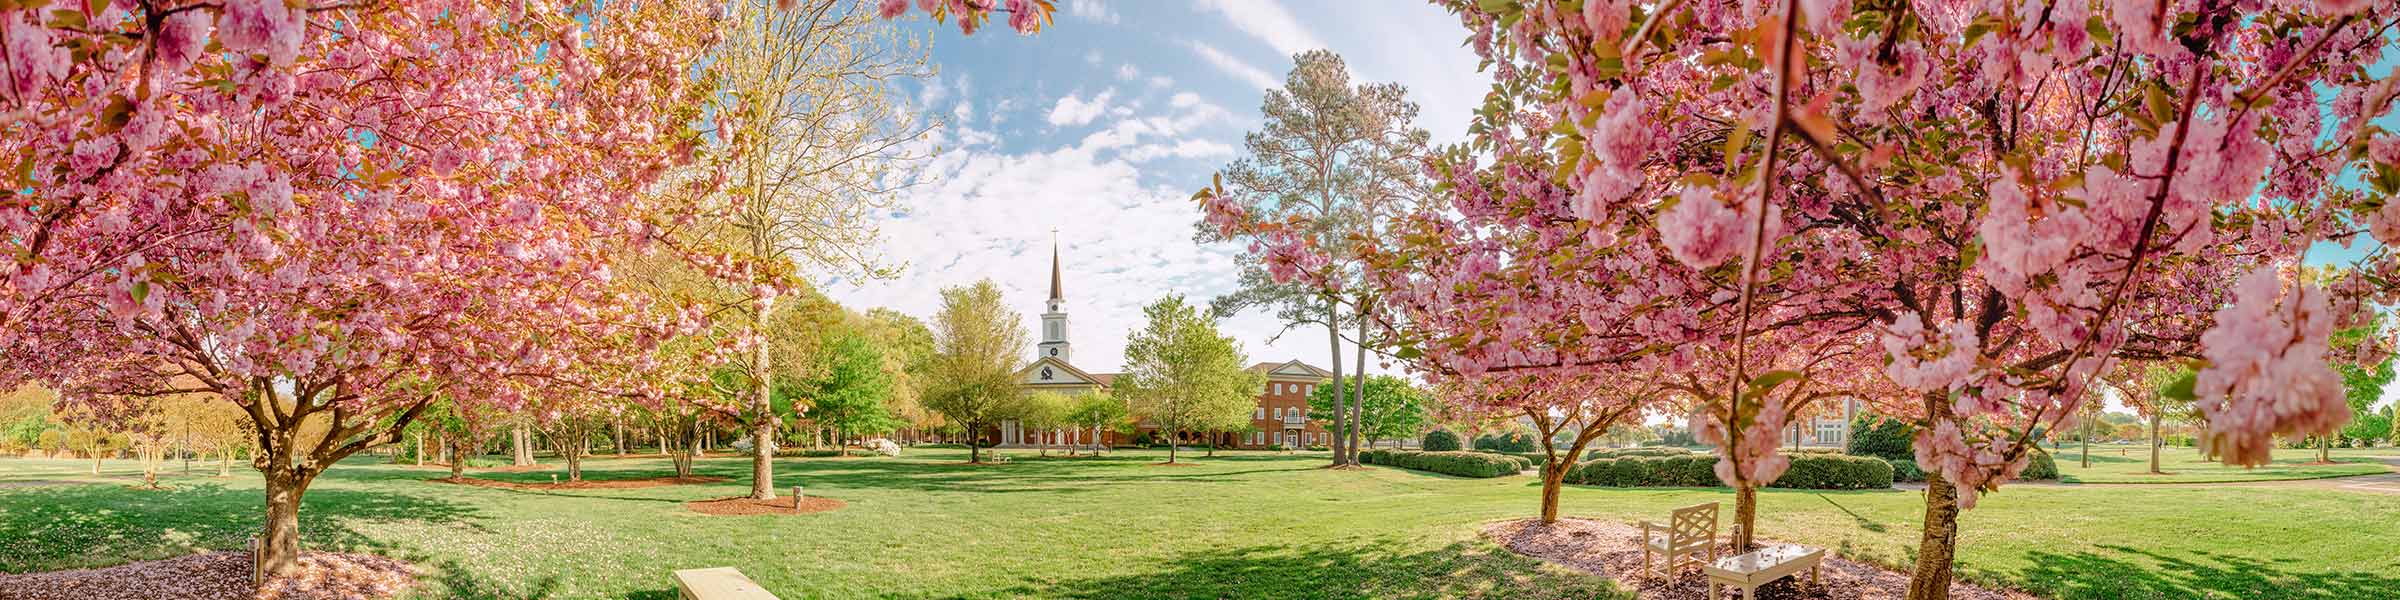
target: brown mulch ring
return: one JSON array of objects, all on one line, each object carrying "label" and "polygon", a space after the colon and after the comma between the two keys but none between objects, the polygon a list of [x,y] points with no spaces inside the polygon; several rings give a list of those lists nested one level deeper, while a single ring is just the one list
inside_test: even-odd
[{"label": "brown mulch ring", "polygon": [[693,476],[689,477],[662,476],[646,478],[572,481],[561,481],[557,483],[524,483],[465,477],[454,481],[446,477],[427,480],[433,482],[509,489],[532,490],[575,489],[623,489],[716,483],[731,480],[727,477],[709,476]]},{"label": "brown mulch ring", "polygon": [[0,574],[0,600],[52,600],[105,598],[127,600],[213,600],[254,599],[267,600],[378,599],[395,597],[415,585],[418,572],[406,562],[376,555],[321,552],[308,552],[301,556],[299,570],[291,576],[274,580],[255,592],[250,584],[250,559],[247,552],[207,552],[178,558],[132,563],[113,567],[20,574]]},{"label": "brown mulch ring", "polygon": [[790,497],[784,497],[768,500],[761,500],[744,497],[736,497],[686,502],[687,507],[696,512],[711,515],[796,515],[830,511],[845,507],[846,503],[840,500],[818,496],[808,496],[801,499],[800,505],[796,510]]},{"label": "brown mulch ring", "polygon": [[[1497,522],[1484,526],[1483,535],[1517,553],[1609,578],[1646,600],[1699,600],[1708,598],[1708,579],[1695,567],[1687,567],[1670,581],[1643,575],[1639,528],[1620,523],[1564,518],[1547,527],[1532,519]],[[1807,586],[1805,572],[1760,587],[1759,599],[1795,599],[1818,600],[1876,598],[1901,598],[1907,595],[1909,575],[1869,564],[1849,560],[1828,552],[1821,562],[1820,585]],[[2034,597],[2020,592],[1990,589],[1953,582],[1949,597],[1960,600],[2030,600]],[[1734,556],[1730,544],[1719,548],[1719,556]],[[1759,539],[1761,545],[1777,543]]]},{"label": "brown mulch ring", "polygon": [[1148,463],[1147,466],[1162,467],[1183,467],[1200,466],[1196,463],[1180,462],[1172,463],[1160,462],[1158,463]]}]

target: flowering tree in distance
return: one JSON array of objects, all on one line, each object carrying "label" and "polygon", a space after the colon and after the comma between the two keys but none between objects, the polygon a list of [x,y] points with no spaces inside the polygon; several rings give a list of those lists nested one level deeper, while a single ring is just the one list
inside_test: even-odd
[{"label": "flowering tree in distance", "polygon": [[636,364],[642,347],[687,324],[614,296],[607,253],[674,222],[642,192],[662,171],[692,156],[691,58],[715,37],[712,9],[699,3],[663,2],[542,12],[514,3],[451,1],[407,5],[234,0],[193,5],[70,3],[66,9],[0,11],[8,38],[0,147],[17,168],[0,199],[0,243],[10,255],[0,292],[0,378],[30,377],[62,392],[62,401],[105,418],[132,418],[153,398],[204,392],[240,406],[254,424],[267,507],[259,561],[269,575],[288,574],[297,562],[299,500],[315,477],[343,457],[396,438],[438,396],[460,403],[515,407],[532,383],[639,392],[639,380],[585,380],[571,363]]},{"label": "flowering tree in distance", "polygon": [[[1449,0],[1497,80],[1476,132],[1506,190],[1567,189],[1514,227],[1583,240],[1587,252],[1656,247],[1673,260],[1644,263],[1637,252],[1617,268],[1688,273],[1677,278],[1710,291],[1706,322],[1735,354],[1721,386],[1728,398],[1759,381],[1746,355],[1763,334],[1793,346],[1832,336],[1873,334],[1885,352],[1854,364],[1914,393],[1869,397],[1882,412],[1912,421],[1928,479],[1926,524],[1910,597],[1946,596],[1958,511],[2014,476],[2030,455],[2033,431],[2062,425],[2110,360],[2201,359],[2195,389],[2214,444],[2229,463],[2262,463],[2273,436],[2329,432],[2348,417],[2323,349],[2335,323],[2356,319],[2356,307],[2289,273],[2315,240],[2400,230],[2400,209],[2387,202],[2400,144],[2367,121],[2390,111],[2392,81],[2368,81],[2364,68],[2391,46],[2395,8],[2368,2],[1849,3],[1789,0],[1748,2],[1538,2]],[[1687,308],[1664,307],[1631,314],[1643,329],[1683,324]],[[1719,447],[1726,457],[1757,456],[1771,435],[1734,435]],[[1549,169],[1509,168],[1524,155],[1555,153]],[[2364,185],[2337,184],[2361,171],[2372,174]]]}]

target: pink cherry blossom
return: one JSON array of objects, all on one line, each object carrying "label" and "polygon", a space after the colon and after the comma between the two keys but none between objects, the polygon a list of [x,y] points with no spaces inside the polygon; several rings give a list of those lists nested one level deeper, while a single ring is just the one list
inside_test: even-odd
[{"label": "pink cherry blossom", "polygon": [[1660,239],[1679,261],[1694,268],[1709,268],[1719,264],[1741,252],[1748,241],[1742,234],[1749,228],[1742,215],[1726,207],[1716,197],[1714,188],[1691,186],[1685,188],[1676,205],[1659,219]]}]

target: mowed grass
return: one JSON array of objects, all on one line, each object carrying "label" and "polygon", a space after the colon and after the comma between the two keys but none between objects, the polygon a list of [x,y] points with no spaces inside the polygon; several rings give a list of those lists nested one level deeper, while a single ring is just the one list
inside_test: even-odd
[{"label": "mowed grass", "polygon": [[[1481,524],[1533,515],[1539,488],[1532,477],[1474,480],[1383,468],[1322,470],[1323,454],[1224,453],[1188,467],[1151,467],[1161,453],[1125,450],[1104,458],[1035,459],[1018,450],[1013,465],[963,466],[964,451],[916,449],[903,458],[819,458],[779,460],[777,481],[848,502],[844,510],[801,516],[704,517],[684,509],[681,502],[744,493],[745,459],[705,459],[699,471],[738,479],[714,485],[608,490],[518,491],[427,483],[441,470],[357,463],[337,467],[310,490],[302,519],[311,547],[370,551],[415,561],[429,572],[423,598],[672,598],[670,570],[734,566],[784,598],[1565,598],[1622,597],[1608,582],[1510,554],[1476,535]],[[2295,487],[2026,487],[1989,494],[1962,519],[1960,571],[1967,579],[2063,598],[2389,598],[2400,578],[2400,497]],[[0,572],[104,565],[241,546],[258,525],[261,502],[254,473],[229,478],[169,478],[173,491],[130,490],[123,483],[0,486]],[[1916,543],[1922,497],[1907,491],[1835,492],[1768,490],[1761,492],[1761,536],[1823,547],[1886,564],[1906,564]],[[1732,499],[1726,489],[1610,489],[1570,487],[1563,512],[1603,520],[1657,519],[1677,505]],[[669,472],[661,458],[587,462],[589,479],[645,477]],[[26,471],[89,469],[76,461],[0,460],[0,481],[60,478]],[[551,472],[478,474],[490,478],[546,483]]]},{"label": "mowed grass", "polygon": [[2314,449],[2279,449],[2272,464],[2249,468],[2226,465],[2202,458],[2195,449],[2169,447],[2160,449],[2160,468],[2164,475],[2149,473],[2148,446],[2137,444],[2096,444],[2091,447],[2090,467],[2083,467],[2083,453],[2080,446],[2070,444],[2052,455],[2060,467],[2061,482],[2101,484],[2139,483],[2217,483],[2312,479],[2384,473],[2392,470],[2385,461],[2392,457],[2400,457],[2400,449],[2384,448],[2333,449],[2330,453],[2333,464],[2314,464],[2318,455]]}]

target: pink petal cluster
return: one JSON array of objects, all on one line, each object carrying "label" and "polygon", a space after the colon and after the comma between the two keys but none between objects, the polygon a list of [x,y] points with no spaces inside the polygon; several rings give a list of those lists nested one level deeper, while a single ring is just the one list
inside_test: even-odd
[{"label": "pink petal cluster", "polygon": [[1635,93],[1625,91],[1611,95],[1593,125],[1586,132],[1589,154],[1594,160],[1589,171],[1583,175],[1582,190],[1578,197],[1578,215],[1587,220],[1605,220],[1609,207],[1630,197],[1643,183],[1642,163],[1655,135],[1646,123],[1649,119],[1643,103]]},{"label": "pink petal cluster", "polygon": [[1910,312],[1902,314],[1879,338],[1888,360],[1883,372],[1901,387],[1918,391],[1956,390],[1970,382],[1978,365],[1975,349],[1980,346],[1971,323],[1956,320],[1943,324],[1937,336],[1935,331],[1925,327],[1918,313]]},{"label": "pink petal cluster", "polygon": [[1688,266],[1701,269],[1713,267],[1740,253],[1747,241],[1745,234],[1753,229],[1749,220],[1719,201],[1715,189],[1701,186],[1686,186],[1675,206],[1659,218],[1659,237],[1677,260]]},{"label": "pink petal cluster", "polygon": [[2210,446],[2226,464],[2254,465],[2267,463],[2276,436],[2330,435],[2351,417],[2341,378],[2327,363],[2335,317],[2326,294],[2310,283],[2299,282],[2290,296],[2282,293],[2284,285],[2276,269],[2266,266],[2241,277],[2233,304],[2215,311],[2215,325],[2202,336],[2208,365],[2199,371],[2195,384],[2199,408],[2207,420]]},{"label": "pink petal cluster", "polygon": [[218,22],[218,38],[227,50],[241,53],[262,52],[274,66],[289,64],[299,51],[307,26],[304,13],[281,0],[227,0]]}]

